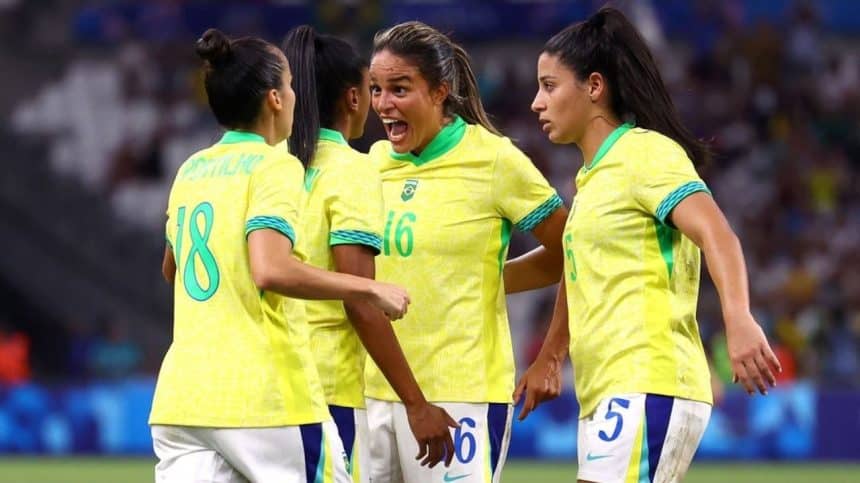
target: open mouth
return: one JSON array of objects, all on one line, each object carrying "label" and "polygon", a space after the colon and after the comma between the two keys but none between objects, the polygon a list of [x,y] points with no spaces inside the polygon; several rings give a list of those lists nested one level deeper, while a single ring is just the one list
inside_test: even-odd
[{"label": "open mouth", "polygon": [[383,123],[385,127],[388,138],[392,143],[397,144],[405,139],[408,131],[408,124],[404,121],[393,119],[383,119]]}]

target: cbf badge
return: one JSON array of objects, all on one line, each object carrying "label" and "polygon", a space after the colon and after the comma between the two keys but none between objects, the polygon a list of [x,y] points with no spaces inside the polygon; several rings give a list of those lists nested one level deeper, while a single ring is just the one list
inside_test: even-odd
[{"label": "cbf badge", "polygon": [[418,185],[418,179],[408,179],[405,183],[402,191],[401,196],[402,201],[408,201],[413,198]]}]

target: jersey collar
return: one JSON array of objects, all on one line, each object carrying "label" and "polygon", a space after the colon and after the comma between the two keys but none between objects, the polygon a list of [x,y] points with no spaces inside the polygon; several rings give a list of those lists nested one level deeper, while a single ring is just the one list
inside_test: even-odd
[{"label": "jersey collar", "polygon": [[243,131],[236,131],[230,130],[225,132],[218,144],[232,144],[244,142],[253,142],[266,143],[265,138],[259,134]]},{"label": "jersey collar", "polygon": [[338,144],[346,145],[348,144],[341,132],[339,131],[326,128],[321,128],[320,130],[319,139],[322,140],[334,142]]},{"label": "jersey collar", "polygon": [[418,156],[415,155],[410,152],[404,153],[397,153],[392,149],[390,153],[392,158],[397,160],[410,162],[417,166],[424,164],[447,153],[452,149],[460,142],[464,135],[467,124],[460,116],[455,116],[452,122],[442,128],[440,131]]},{"label": "jersey collar", "polygon": [[624,123],[611,132],[609,136],[602,143],[590,164],[584,168],[587,171],[595,168],[599,162],[608,152],[618,140],[618,139],[635,126],[631,123]]}]

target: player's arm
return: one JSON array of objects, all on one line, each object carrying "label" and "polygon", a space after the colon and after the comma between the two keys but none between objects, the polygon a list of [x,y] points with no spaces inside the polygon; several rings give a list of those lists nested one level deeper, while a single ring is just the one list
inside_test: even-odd
[{"label": "player's arm", "polygon": [[292,256],[293,245],[291,239],[277,230],[266,228],[251,231],[248,236],[248,245],[251,273],[254,282],[259,289],[279,293],[286,296],[303,299],[326,300],[337,300],[367,302],[379,307],[385,314],[393,319],[398,319],[404,315],[410,299],[405,290],[394,285],[374,281],[352,275],[330,272],[307,265]]},{"label": "player's arm", "polygon": [[162,265],[162,273],[165,279],[168,283],[173,284],[175,279],[176,269],[175,261],[172,249],[168,246],[167,246],[164,253]]},{"label": "player's arm", "polygon": [[525,401],[518,417],[522,421],[541,403],[559,396],[562,388],[561,372],[562,366],[569,352],[570,337],[569,333],[566,291],[566,282],[562,277],[558,290],[552,317],[548,331],[540,351],[535,360],[520,379],[513,395],[514,403],[518,403],[521,397],[525,394]]},{"label": "player's arm", "polygon": [[771,368],[781,371],[780,364],[769,345],[763,331],[752,315],[750,309],[747,272],[740,242],[712,197],[707,194],[700,192],[688,196],[678,203],[669,216],[671,223],[696,244],[702,251],[710,274],[717,288],[726,328],[728,350],[736,380],[742,383],[748,393],[753,395],[756,387],[763,394],[767,394],[767,386],[775,386],[775,380]]},{"label": "player's arm", "polygon": [[563,252],[562,241],[564,228],[568,215],[568,211],[564,206],[560,206],[532,230],[533,235],[539,240],[542,246],[505,263],[504,272],[504,281],[506,294],[514,293],[541,288],[557,283],[563,271]]},{"label": "player's arm", "polygon": [[[442,409],[427,402],[408,364],[388,319],[379,310],[368,303],[360,300],[348,300],[343,303],[347,315],[368,353],[386,378],[405,406],[412,431],[419,445],[418,459],[424,458],[422,463],[433,467],[444,458],[446,466],[451,464],[454,453],[454,447],[449,428],[458,426],[455,420]],[[371,248],[363,245],[346,244],[332,246],[335,269],[340,272],[370,279],[375,279],[374,253]]]}]

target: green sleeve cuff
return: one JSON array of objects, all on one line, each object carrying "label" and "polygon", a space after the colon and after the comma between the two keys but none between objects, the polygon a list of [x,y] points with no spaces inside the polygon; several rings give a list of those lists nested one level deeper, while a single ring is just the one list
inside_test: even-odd
[{"label": "green sleeve cuff", "polygon": [[542,222],[551,214],[564,204],[562,200],[555,192],[553,195],[534,210],[519,221],[515,226],[519,231],[526,232],[533,230],[538,225]]},{"label": "green sleeve cuff", "polygon": [[252,218],[246,222],[245,233],[246,239],[251,232],[260,229],[272,229],[281,233],[290,239],[294,246],[296,242],[296,235],[292,226],[284,218],[276,216],[258,216]]},{"label": "green sleeve cuff", "polygon": [[329,242],[330,246],[350,244],[364,245],[374,249],[377,254],[381,251],[382,245],[382,241],[380,236],[374,233],[357,230],[335,230],[330,233]]},{"label": "green sleeve cuff", "polygon": [[685,198],[697,192],[705,192],[711,195],[710,191],[702,181],[692,181],[684,184],[669,193],[658,206],[655,215],[658,220],[663,224],[668,225],[666,220],[674,208]]}]

